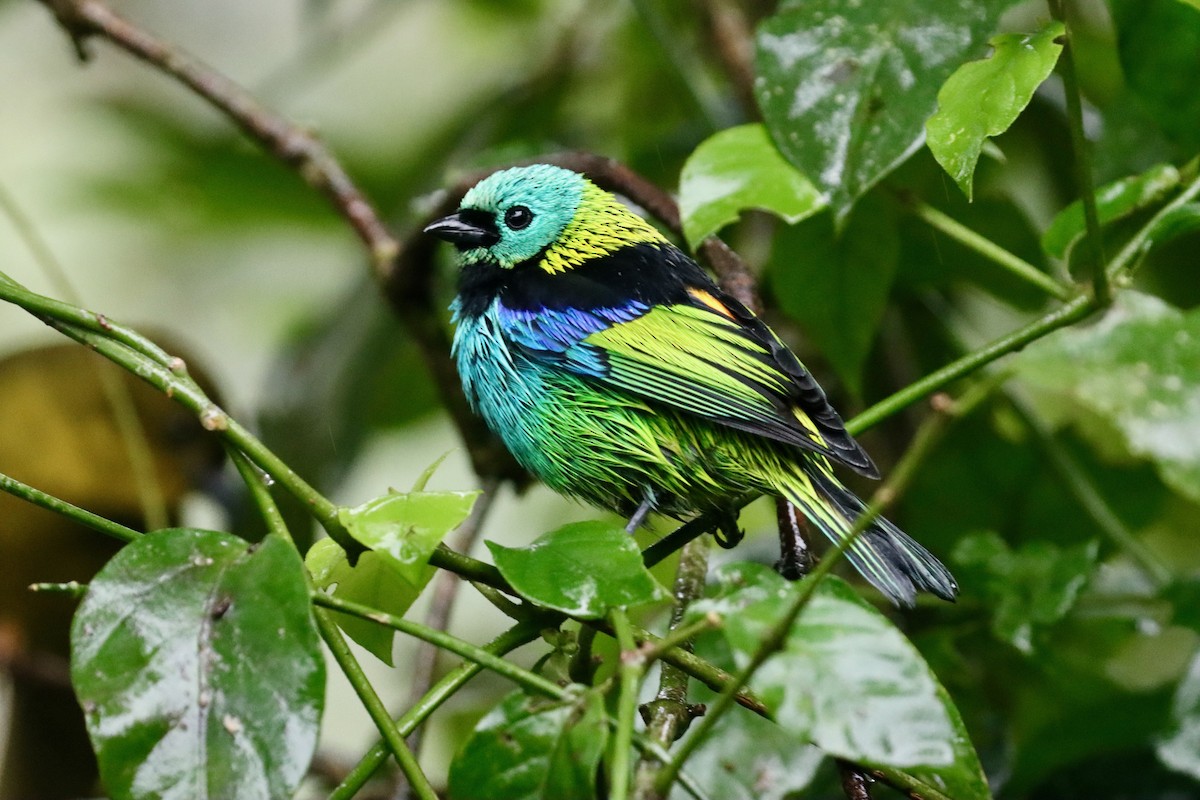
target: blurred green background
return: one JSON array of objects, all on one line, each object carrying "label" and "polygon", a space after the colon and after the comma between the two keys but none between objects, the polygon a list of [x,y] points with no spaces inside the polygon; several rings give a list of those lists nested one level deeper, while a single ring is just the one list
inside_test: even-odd
[{"label": "blurred green background", "polygon": [[[394,486],[405,490],[441,453],[451,452],[430,486],[463,490],[477,484],[413,347],[371,283],[362,246],[325,202],[191,93],[102,42],[92,42],[93,62],[82,67],[49,13],[35,1],[0,1],[0,184],[62,264],[83,305],[139,328],[165,332],[211,375],[228,408],[337,502],[359,503]],[[1014,404],[1000,397],[954,429],[892,517],[953,566],[964,592],[956,608],[923,606],[904,623],[963,711],[994,787],[1011,797],[1193,797],[1200,791],[1195,781],[1163,766],[1154,746],[1172,731],[1172,703],[1199,645],[1200,492],[1182,491],[1116,433],[1113,420],[1077,401],[1052,358],[1041,376],[1034,361]],[[269,107],[317,131],[398,232],[408,231],[439,188],[473,169],[565,148],[612,156],[673,190],[684,160],[709,134],[756,117],[728,42],[773,10],[769,2],[623,3],[545,0],[256,0],[114,2],[115,9],[226,73]],[[848,415],[1029,318],[1043,298],[899,211],[889,189],[909,190],[1042,268],[1065,269],[1042,253],[1037,237],[1079,190],[1070,174],[1062,83],[1052,78],[999,145],[1005,159],[981,161],[971,207],[922,149],[856,210],[840,250],[827,214],[785,229],[763,215],[749,214],[727,237],[762,274],[768,315]],[[1180,0],[1079,0],[1078,58],[1099,182],[1194,157],[1200,144],[1200,11]],[[815,252],[852,281],[856,270],[886,264],[888,292],[855,353],[830,352],[829,332],[812,320]],[[1047,453],[1067,455],[1121,521],[1176,577],[1166,588],[1149,585],[1133,560],[1102,535]],[[484,535],[520,545],[567,520],[596,516],[536,486],[519,498],[505,488]],[[1195,234],[1155,252],[1137,287],[1187,311],[1200,302]],[[464,733],[501,689],[483,676],[438,716],[425,754],[438,778]],[[322,750],[334,763],[357,757],[376,736],[365,714],[342,685],[332,685]],[[35,290],[60,295],[7,214],[0,214],[0,268]],[[55,334],[14,307],[0,305],[0,358],[57,340]],[[902,453],[925,410],[915,407],[864,438],[884,470]],[[412,642],[400,638],[394,671],[363,655],[380,690],[393,705],[405,699]],[[494,633],[501,617],[489,606],[464,595],[451,629],[477,642]],[[751,535],[736,556],[774,560],[771,508],[758,504],[742,518]],[[1047,15],[1042,3],[1018,3],[1003,19],[1005,30],[1031,30]],[[184,502],[183,517],[199,525],[228,524],[213,500]],[[1,424],[23,425],[21,414],[5,407]],[[446,264],[439,285],[449,301],[453,278]],[[1200,755],[1191,754],[1190,775],[1200,775]],[[1111,247],[1130,232],[1116,225]]]}]

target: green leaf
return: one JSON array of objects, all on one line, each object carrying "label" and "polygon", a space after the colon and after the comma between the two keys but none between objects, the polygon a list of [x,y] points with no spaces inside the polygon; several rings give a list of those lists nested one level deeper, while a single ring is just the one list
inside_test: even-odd
[{"label": "green leaf", "polygon": [[1155,298],[1132,291],[1123,291],[1101,321],[1090,326],[1059,331],[1031,345],[1016,360],[1017,373],[1031,385],[1065,396],[1079,408],[1109,420],[1123,438],[1130,452],[1153,460],[1164,482],[1193,500],[1200,501],[1200,431],[1200,309],[1184,313]]},{"label": "green leaf", "polygon": [[797,320],[816,348],[825,356],[850,391],[861,395],[862,366],[873,345],[886,307],[899,259],[900,243],[892,208],[876,197],[868,197],[852,214],[845,230],[837,236],[831,216],[823,214],[779,233],[768,274],[783,311]]},{"label": "green leaf", "polygon": [[1009,0],[894,0],[884,3],[848,3],[843,0],[792,0],[780,4],[778,12],[760,25],[756,35],[756,96],[767,126],[780,151],[827,196],[839,223],[860,196],[909,156],[921,144],[925,122],[935,110],[938,90],[961,62],[978,55]]},{"label": "green leaf", "polygon": [[[751,687],[762,697],[783,728],[796,737],[807,737],[831,755],[879,767],[900,768],[930,796],[948,796],[962,800],[990,797],[982,770],[957,710],[915,648],[886,618],[837,578],[826,578],[795,623],[781,652],[769,658],[751,680]],[[715,612],[725,621],[721,631],[740,666],[750,659],[791,598],[796,588],[762,565],[735,564],[718,571],[719,588],[714,597],[691,604],[689,617]]]},{"label": "green leaf", "polygon": [[1200,230],[1200,203],[1187,203],[1170,210],[1154,221],[1146,234],[1146,244],[1143,250],[1147,252],[1155,247],[1160,246],[1177,237]]},{"label": "green leaf", "polygon": [[122,549],[94,578],[72,624],[71,680],[83,708],[106,788],[117,798],[290,798],[304,776],[316,745],[325,691],[324,663],[301,562],[291,544],[272,536],[255,546],[226,533],[187,529],[169,529],[147,535]]},{"label": "green leaf", "polygon": [[1034,641],[1040,630],[1062,619],[1074,605],[1081,591],[1096,568],[1098,549],[1097,542],[1062,548],[1048,542],[1029,542],[1014,553],[997,534],[991,532],[966,536],[955,549],[953,559],[962,568],[957,574],[967,593],[985,595],[994,611],[992,629],[997,638],[1011,644],[1023,653],[1030,654],[1040,642]]},{"label": "green leaf", "polygon": [[[1101,225],[1121,219],[1159,202],[1180,184],[1179,170],[1170,165],[1156,165],[1142,174],[1119,179],[1096,190],[1097,214]],[[1048,255],[1058,258],[1066,258],[1075,243],[1084,235],[1086,228],[1082,202],[1077,200],[1069,205],[1056,215],[1042,236],[1042,247]]]},{"label": "green leaf", "polygon": [[[699,746],[687,763],[688,775],[712,797],[722,800],[785,800],[796,797],[811,783],[823,757],[820,750],[771,721],[741,708],[734,708],[719,720],[704,743]],[[671,795],[671,800],[683,800],[692,796],[682,787],[677,786]]]},{"label": "green leaf", "polygon": [[809,181],[782,157],[761,124],[747,124],[718,132],[700,144],[685,163],[680,177],[679,202],[684,232],[689,245],[695,249],[703,239],[736,220],[741,211],[752,208],[768,211],[793,224],[824,207],[822,196]]},{"label": "green leaf", "polygon": [[596,797],[596,772],[607,743],[608,729],[602,695],[596,690],[590,690],[567,702],[530,697],[518,691],[510,694],[481,720],[450,766],[449,779],[449,797],[454,800],[589,800]]},{"label": "green leaf", "polygon": [[938,110],[926,123],[927,143],[933,155],[969,198],[973,197],[973,174],[985,141],[1007,130],[1030,101],[1035,90],[1051,73],[1062,49],[1058,39],[1066,32],[1063,22],[1054,21],[1035,34],[1005,34],[991,38],[992,54],[986,59],[965,64],[952,74],[937,95]]},{"label": "green leaf", "polygon": [[1156,752],[1162,763],[1172,769],[1200,780],[1200,652],[1193,657],[1187,674],[1178,686],[1172,705],[1172,730],[1156,744]]},{"label": "green leaf", "polygon": [[[479,492],[416,492],[406,493],[393,492],[353,509],[341,508],[339,516],[354,538],[371,548],[351,568],[341,547],[329,539],[319,540],[307,553],[306,562],[316,587],[323,590],[332,587],[334,596],[366,605],[397,616],[403,616],[436,572],[428,563],[429,556],[446,535],[460,524],[470,512]],[[336,622],[351,638],[387,664],[392,666],[393,629],[358,618],[335,612]]]},{"label": "green leaf", "polygon": [[641,554],[634,539],[618,526],[603,521],[588,521],[566,525],[546,534],[525,548],[508,548],[489,541],[488,546],[500,572],[522,596],[542,606],[581,618],[596,619],[604,617],[611,609],[628,607],[665,599],[668,595],[643,565]]}]

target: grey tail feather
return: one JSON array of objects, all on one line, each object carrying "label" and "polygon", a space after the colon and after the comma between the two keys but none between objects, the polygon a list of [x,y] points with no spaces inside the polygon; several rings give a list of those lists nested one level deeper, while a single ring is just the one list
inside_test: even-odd
[{"label": "grey tail feather", "polygon": [[[883,517],[878,517],[855,541],[846,552],[846,557],[858,572],[898,606],[912,607],[917,591],[927,591],[945,600],[953,602],[958,590],[957,583],[947,568],[925,548]],[[811,500],[800,496],[788,496],[823,533],[835,543],[839,543],[866,508],[863,502],[831,476],[813,470],[808,473],[814,487],[836,512],[836,518],[830,519],[831,515],[809,508]]]}]

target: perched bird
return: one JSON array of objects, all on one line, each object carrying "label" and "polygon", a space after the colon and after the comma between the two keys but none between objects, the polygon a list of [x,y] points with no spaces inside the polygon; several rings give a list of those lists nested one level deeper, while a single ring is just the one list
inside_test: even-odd
[{"label": "perched bird", "polygon": [[[632,530],[652,511],[682,518],[708,511],[729,513],[734,500],[750,492],[786,498],[834,543],[844,539],[865,505],[833,476],[831,461],[876,479],[879,472],[799,360],[759,318],[716,286],[711,277],[651,225],[580,174],[545,164],[494,172],[467,192],[458,211],[429,225],[424,230],[456,245],[461,271],[454,305],[454,354],[468,400],[524,467],[553,489],[630,517]],[[945,567],[921,545],[880,517],[850,547],[846,556],[862,575],[897,604],[910,605],[919,589],[952,600],[958,587]]]}]

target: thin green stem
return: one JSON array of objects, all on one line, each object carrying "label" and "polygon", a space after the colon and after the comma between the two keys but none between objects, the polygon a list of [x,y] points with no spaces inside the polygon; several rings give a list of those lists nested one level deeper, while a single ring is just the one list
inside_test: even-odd
[{"label": "thin green stem", "polygon": [[196,414],[203,426],[234,445],[282,486],[307,505],[313,515],[349,555],[363,552],[364,547],[351,537],[338,518],[337,507],[319,493],[240,424],[214,403],[186,373],[184,362],[167,354],[147,339],[92,312],[39,295],[23,287],[0,272],[0,299],[11,302],[48,322],[65,335],[95,350],[105,357],[149,383]]},{"label": "thin green stem", "polygon": [[55,594],[59,594],[66,595],[75,599],[81,599],[87,594],[88,584],[82,584],[77,581],[70,581],[63,583],[36,583],[32,584],[28,587],[30,591],[38,593]]},{"label": "thin green stem", "polygon": [[537,674],[490,653],[486,649],[470,643],[437,629],[380,611],[371,607],[319,592],[314,590],[312,597],[314,604],[386,626],[461,656],[505,677],[533,692],[560,699],[565,697],[565,691],[557,684]]},{"label": "thin green stem", "polygon": [[1111,288],[1106,270],[1100,227],[1093,181],[1090,147],[1083,128],[1082,97],[1074,60],[1072,28],[1062,0],[1047,0],[1053,16],[1064,24],[1066,32],[1060,62],[1066,98],[1068,122],[1074,155],[1073,160],[1077,183],[1080,189],[1087,234],[1086,238],[1087,258],[1091,265],[1093,281],[1093,292],[1096,303],[1102,307],[1111,303]]},{"label": "thin green stem", "polygon": [[[697,635],[703,632],[720,628],[723,623],[717,615],[714,613],[698,619],[687,625],[672,628],[669,632],[656,642],[648,642],[642,645],[641,650],[644,659],[648,662],[657,660],[668,650],[678,647],[687,647],[692,639]],[[702,544],[705,540],[696,540]]]},{"label": "thin green stem", "polygon": [[321,609],[315,609],[315,617],[321,634],[335,659],[358,695],[398,763],[411,788],[421,800],[437,800],[437,795],[418,764],[405,739],[352,653],[342,634],[328,612]]},{"label": "thin green stem", "polygon": [[1121,286],[1130,279],[1140,260],[1153,244],[1150,236],[1158,227],[1162,220],[1183,206],[1193,201],[1200,193],[1200,177],[1196,177],[1184,191],[1152,216],[1125,245],[1108,265],[1109,276],[1113,283]]},{"label": "thin green stem", "polygon": [[[383,703],[350,649],[342,633],[327,611],[316,607],[314,614],[318,629],[323,640],[384,738],[413,790],[421,800],[437,800],[436,794]],[[269,530],[269,535],[281,537],[294,544],[281,514],[262,479],[250,462],[242,453],[233,450],[231,457],[235,464]],[[310,582],[310,594],[315,600],[318,595],[312,590]]]},{"label": "thin green stem", "polygon": [[632,747],[639,686],[645,663],[645,659],[635,644],[628,616],[623,609],[616,609],[609,615],[620,648],[619,663],[619,691],[615,735],[611,751],[609,785],[609,800],[625,800],[628,796],[631,770],[630,760]]},{"label": "thin green stem", "polygon": [[938,231],[972,250],[1049,295],[1064,302],[1071,300],[1076,294],[1071,288],[1059,282],[1033,265],[930,205],[909,195],[900,200],[914,215]]},{"label": "thin green stem", "polygon": [[1078,296],[1069,302],[1027,325],[949,364],[875,404],[846,423],[846,430],[856,436],[926,396],[1006,355],[1015,351],[1055,330],[1072,324],[1090,315],[1096,308],[1096,300],[1087,296]]},{"label": "thin green stem", "polygon": [[[465,661],[446,675],[396,721],[396,726],[403,736],[408,736],[438,708],[484,668],[479,662]],[[360,790],[387,759],[388,751],[386,744],[381,741],[374,745],[331,794],[329,800],[349,800]],[[540,634],[540,626],[523,622],[508,630],[483,648],[492,655],[499,657],[538,638]]]},{"label": "thin green stem", "polygon": [[0,473],[0,490],[43,508],[63,515],[78,523],[124,542],[131,542],[143,535],[142,533],[107,519],[27,485],[7,475]]}]

